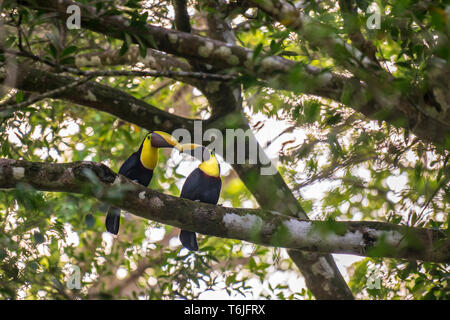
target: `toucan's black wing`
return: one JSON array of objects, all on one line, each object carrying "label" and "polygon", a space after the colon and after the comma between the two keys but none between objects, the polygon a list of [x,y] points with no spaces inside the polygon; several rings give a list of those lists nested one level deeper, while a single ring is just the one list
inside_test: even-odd
[{"label": "toucan's black wing", "polygon": [[[202,175],[200,169],[196,168],[186,179],[185,183],[183,185],[181,192],[180,197],[192,200],[199,200],[199,191],[202,185]],[[185,230],[181,230],[179,238],[183,246],[189,250],[194,251],[198,251],[198,246],[195,232]]]},{"label": "toucan's black wing", "polygon": [[147,169],[143,166],[140,160],[140,156],[138,152],[135,152],[125,161],[119,170],[119,173],[132,180],[136,180],[140,185],[148,186],[152,178],[153,170]]},{"label": "toucan's black wing", "polygon": [[129,156],[128,158],[122,165],[119,170],[119,174],[126,176],[132,171],[134,167],[136,167],[139,161],[139,156],[137,152],[136,152]]},{"label": "toucan's black wing", "polygon": [[186,179],[181,191],[180,197],[192,200],[200,200],[199,195],[199,190],[201,189],[202,183],[202,176],[203,174],[200,169],[196,168]]},{"label": "toucan's black wing", "polygon": [[199,200],[206,203],[217,204],[218,201],[220,196],[221,187],[222,183],[220,178],[210,177],[208,177],[203,188],[201,189]]},{"label": "toucan's black wing", "polygon": [[[180,196],[182,198],[186,198],[192,200],[197,200],[208,203],[217,204],[220,195],[221,185],[221,178],[210,177],[205,174],[198,168],[197,168],[188,176],[182,188]],[[179,238],[183,246],[189,250],[194,251],[198,251],[198,246],[195,232],[185,230],[181,230]]]}]

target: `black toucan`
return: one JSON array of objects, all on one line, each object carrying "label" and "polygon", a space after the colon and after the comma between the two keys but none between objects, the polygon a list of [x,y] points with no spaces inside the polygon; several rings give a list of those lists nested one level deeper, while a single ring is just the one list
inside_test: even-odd
[{"label": "black toucan", "polygon": [[[119,170],[119,174],[137,182],[142,185],[147,187],[152,179],[153,171],[157,164],[158,158],[158,148],[176,148],[181,152],[181,147],[176,139],[169,134],[161,131],[153,131],[148,134],[142,143],[138,151],[132,154],[122,165]],[[112,206],[108,211],[105,222],[106,228],[110,233],[117,234],[119,230],[120,222],[120,209]]]},{"label": "black toucan", "polygon": [[[220,166],[213,152],[202,146],[194,144],[182,144],[182,151],[189,153],[202,161],[200,165],[194,170],[190,174],[187,178],[182,188],[180,197],[196,201],[200,201],[206,203],[217,204],[220,194],[222,182],[220,176]],[[181,230],[179,238],[183,246],[189,250],[196,251],[198,250],[198,246],[195,232],[185,230]]]}]

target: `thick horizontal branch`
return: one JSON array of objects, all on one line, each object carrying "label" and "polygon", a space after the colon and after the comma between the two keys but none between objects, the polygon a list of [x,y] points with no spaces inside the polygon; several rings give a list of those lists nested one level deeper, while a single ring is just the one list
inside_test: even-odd
[{"label": "thick horizontal branch", "polygon": [[111,50],[93,53],[89,53],[81,55],[75,57],[75,66],[80,67],[101,67],[119,65],[126,65],[133,66],[139,62],[150,68],[160,71],[174,70],[174,69],[186,71],[191,71],[191,66],[187,63],[175,57],[153,49],[148,48],[146,56],[142,57],[140,54],[138,46],[131,46],[128,50],[126,54],[120,55],[120,50]]},{"label": "thick horizontal branch", "polygon": [[[28,185],[38,190],[46,191],[80,193],[90,195],[100,200],[119,207],[140,217],[207,235],[248,241],[257,244],[325,253],[341,253],[375,257],[398,258],[450,263],[450,241],[444,230],[409,227],[380,222],[356,221],[339,222],[307,221],[260,209],[230,208],[201,203],[168,195],[146,188],[115,173],[103,164],[91,162],[78,162],[62,164],[31,162],[16,160],[0,159],[0,189],[16,188],[18,184]],[[333,272],[324,258],[318,261],[321,272]]]},{"label": "thick horizontal branch", "polygon": [[77,80],[71,83],[52,90],[46,92],[36,96],[34,96],[22,102],[15,104],[11,104],[8,100],[4,103],[0,104],[0,112],[19,110],[46,98],[51,97],[64,92],[65,91],[71,89],[84,83],[90,80],[94,75],[90,75]]}]

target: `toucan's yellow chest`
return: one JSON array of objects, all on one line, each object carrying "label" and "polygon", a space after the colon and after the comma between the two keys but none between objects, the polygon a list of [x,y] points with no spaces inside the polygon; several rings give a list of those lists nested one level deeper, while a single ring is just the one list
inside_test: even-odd
[{"label": "toucan's yellow chest", "polygon": [[220,175],[220,170],[219,165],[217,160],[214,156],[210,156],[212,157],[208,160],[203,162],[199,165],[199,169],[209,176],[214,177],[219,177]]},{"label": "toucan's yellow chest", "polygon": [[145,139],[141,152],[140,156],[140,160],[143,166],[147,169],[152,170],[156,167],[158,160],[158,149],[151,146],[151,143],[149,139]]}]

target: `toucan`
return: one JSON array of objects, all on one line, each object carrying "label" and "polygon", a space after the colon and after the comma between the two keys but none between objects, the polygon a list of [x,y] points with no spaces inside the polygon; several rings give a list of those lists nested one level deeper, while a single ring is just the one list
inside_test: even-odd
[{"label": "toucan", "polygon": [[[196,169],[192,171],[186,179],[181,191],[180,197],[192,200],[213,204],[217,204],[220,194],[222,182],[220,176],[220,166],[215,156],[214,152],[210,152],[208,148],[195,144],[182,144],[182,151],[189,153],[201,161],[200,165]],[[185,230],[181,230],[179,238],[183,246],[189,250],[194,251],[198,251],[198,246],[195,232]]]},{"label": "toucan", "polygon": [[[119,174],[137,182],[142,185],[147,187],[152,179],[153,173],[158,161],[158,148],[175,148],[182,152],[181,146],[176,139],[169,134],[161,131],[151,131],[145,138],[141,144],[139,149],[130,156],[122,165],[119,170]],[[110,233],[117,234],[119,230],[120,222],[120,209],[116,207],[111,206],[108,211],[105,222],[106,228]]]}]

